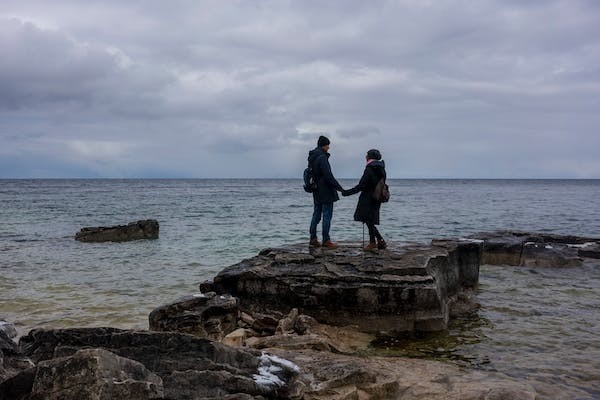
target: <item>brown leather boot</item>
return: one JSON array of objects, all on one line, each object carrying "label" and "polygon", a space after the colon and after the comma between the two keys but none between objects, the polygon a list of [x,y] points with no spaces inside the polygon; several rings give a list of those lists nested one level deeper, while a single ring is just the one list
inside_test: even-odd
[{"label": "brown leather boot", "polygon": [[328,240],[324,242],[322,246],[325,248],[330,249],[337,249],[339,246],[335,243],[330,240]]},{"label": "brown leather boot", "polygon": [[362,249],[365,251],[372,251],[377,249],[378,247],[376,243],[372,242],[373,243],[370,243]]},{"label": "brown leather boot", "polygon": [[316,239],[311,239],[309,243],[309,246],[316,247],[321,247],[321,243],[315,238]]},{"label": "brown leather boot", "polygon": [[385,249],[387,248],[387,244],[386,244],[385,240],[382,239],[378,241],[377,246],[378,249]]}]

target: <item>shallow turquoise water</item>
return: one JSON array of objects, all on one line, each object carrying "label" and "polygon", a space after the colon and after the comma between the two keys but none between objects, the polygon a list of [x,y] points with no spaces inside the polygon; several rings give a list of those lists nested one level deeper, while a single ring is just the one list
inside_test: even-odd
[{"label": "shallow turquoise water", "polygon": [[[311,197],[302,191],[300,180],[0,180],[0,316],[15,323],[22,334],[34,327],[106,326],[147,328],[147,314],[158,305],[197,290],[198,283],[215,275],[221,268],[253,255],[265,247],[306,240],[312,205]],[[600,287],[599,268],[591,266],[571,269],[526,269],[483,266],[478,298],[483,308],[472,318],[456,322],[448,333],[437,339],[428,338],[415,342],[420,348],[416,355],[443,358],[472,367],[495,370],[531,381],[543,393],[552,393],[555,398],[600,398],[600,342]],[[427,241],[435,237],[457,237],[476,232],[503,229],[530,230],[600,237],[600,181],[522,180],[391,180],[392,201],[383,206],[381,231],[388,241]],[[160,240],[113,244],[87,244],[73,241],[74,233],[84,226],[113,225],[148,218],[160,220]],[[363,226],[351,220],[357,196],[336,202],[332,232],[334,240],[361,240]],[[341,180],[346,188],[357,182]]]}]

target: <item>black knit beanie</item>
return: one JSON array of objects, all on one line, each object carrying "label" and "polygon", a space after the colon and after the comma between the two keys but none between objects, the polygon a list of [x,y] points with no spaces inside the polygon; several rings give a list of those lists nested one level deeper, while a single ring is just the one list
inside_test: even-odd
[{"label": "black knit beanie", "polygon": [[320,136],[318,140],[318,147],[322,147],[330,144],[330,140],[326,137],[324,136]]},{"label": "black knit beanie", "polygon": [[381,160],[382,157],[380,151],[376,149],[369,149],[367,153],[367,158],[370,159],[377,160]]}]

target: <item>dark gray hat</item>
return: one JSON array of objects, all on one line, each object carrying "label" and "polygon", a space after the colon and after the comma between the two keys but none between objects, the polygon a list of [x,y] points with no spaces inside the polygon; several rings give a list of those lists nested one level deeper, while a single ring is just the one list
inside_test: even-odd
[{"label": "dark gray hat", "polygon": [[330,144],[330,140],[326,137],[324,136],[320,136],[318,140],[318,147],[322,147]]},{"label": "dark gray hat", "polygon": [[367,153],[367,157],[368,159],[381,160],[382,157],[380,151],[376,149],[369,149]]}]

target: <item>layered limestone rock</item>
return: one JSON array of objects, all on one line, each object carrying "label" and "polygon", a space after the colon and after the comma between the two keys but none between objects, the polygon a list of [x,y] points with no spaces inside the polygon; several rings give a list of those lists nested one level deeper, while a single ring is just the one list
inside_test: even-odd
[{"label": "layered limestone rock", "polygon": [[533,267],[572,267],[600,257],[600,239],[563,235],[503,231],[477,234],[465,238],[433,240],[430,244],[391,244],[386,251],[364,253],[358,244],[344,244],[335,250],[315,249],[302,244],[265,249],[256,256],[224,269],[213,280],[200,285],[201,292],[209,291],[238,298],[241,317],[250,316],[251,323],[237,325],[243,328],[250,328],[255,334],[244,333],[248,337],[273,335],[278,322],[293,310],[316,319],[319,323],[341,327],[351,325],[364,332],[393,334],[404,331],[432,331],[446,329],[449,317],[472,311],[477,305],[472,289],[478,285],[480,264],[510,265]]},{"label": "layered limestone rock", "polygon": [[[220,343],[184,334],[160,332],[130,331],[111,328],[82,328],[57,330],[34,330],[20,339],[20,347],[38,366],[53,365],[62,365],[65,357],[72,357],[81,349],[101,349],[127,359],[140,363],[149,371],[162,379],[163,394],[159,398],[184,400],[234,398],[301,398],[303,387],[296,379],[299,371],[293,363],[257,350],[228,347]],[[28,371],[13,377],[21,380],[21,387],[33,388],[37,378]],[[10,390],[15,394],[14,381],[0,383],[0,393]],[[31,393],[21,393],[22,397],[12,397],[16,400],[27,398]],[[156,382],[150,379],[144,380],[140,378],[138,382]],[[68,379],[65,375],[56,379]],[[68,367],[61,370],[67,373]],[[50,359],[50,364],[43,364]]]},{"label": "layered limestone rock", "polygon": [[36,367],[29,400],[52,400],[75,399],[105,400],[118,399],[139,400],[160,399],[164,398],[162,379],[158,376],[150,372],[140,363],[126,358],[120,357],[108,351],[100,349],[87,349],[77,351],[73,356],[42,361]]},{"label": "layered limestone rock", "polygon": [[481,233],[469,236],[466,240],[472,240],[481,244],[482,250],[481,264],[538,267],[573,267],[580,266],[587,259],[600,259],[600,238],[594,238],[552,234],[519,232],[511,231],[500,231],[502,232]]},{"label": "layered limestone rock", "polygon": [[151,331],[169,331],[185,333],[220,341],[228,334],[237,329],[238,311],[238,300],[230,295],[217,295],[213,293],[199,294],[185,297],[174,302],[157,308],[149,314],[149,326]]},{"label": "layered limestone rock", "polygon": [[130,223],[126,225],[122,225],[107,227],[87,227],[83,228],[75,235],[75,239],[82,242],[120,242],[145,239],[157,239],[159,235],[159,224],[157,220],[149,219]]},{"label": "layered limestone rock", "polygon": [[305,245],[298,245],[262,250],[259,255],[227,268],[220,272],[212,282],[205,282],[200,287],[201,291],[211,291],[238,297],[240,309],[251,314],[262,313],[275,317],[275,323],[293,309],[314,318],[320,323],[338,326],[354,325],[364,332],[432,331],[445,329],[449,318],[449,299],[477,286],[479,271],[480,245],[474,242],[445,240],[432,245],[415,244],[406,246],[393,245],[386,251],[365,254],[357,245],[344,245],[336,250],[313,249]]}]

